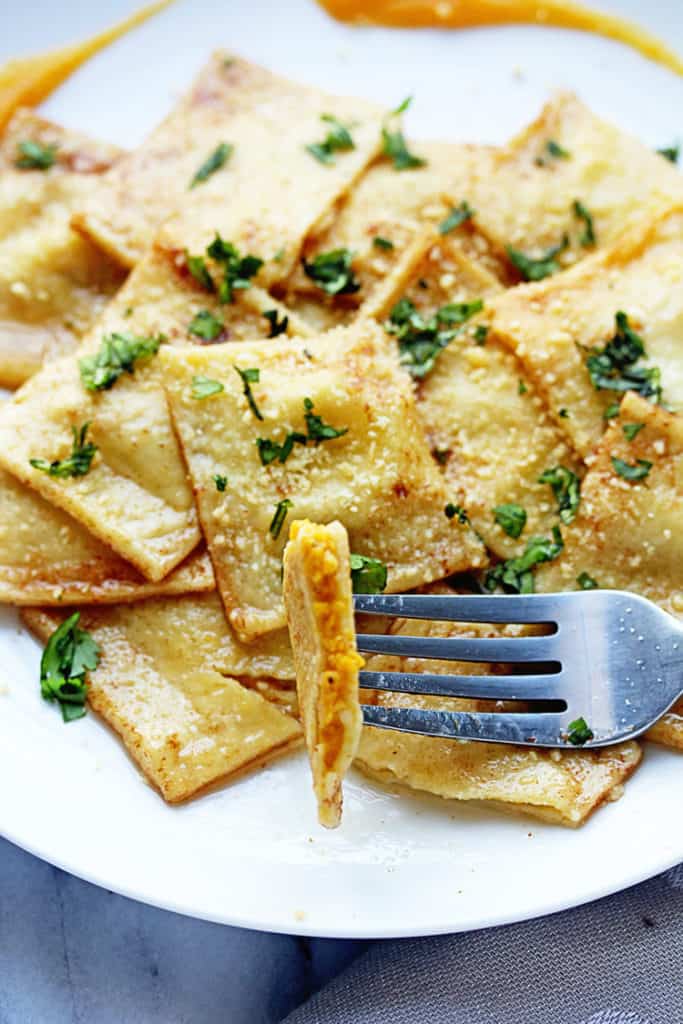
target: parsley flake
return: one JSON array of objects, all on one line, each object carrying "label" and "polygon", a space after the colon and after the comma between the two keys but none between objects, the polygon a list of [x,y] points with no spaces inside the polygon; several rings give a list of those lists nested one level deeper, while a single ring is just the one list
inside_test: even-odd
[{"label": "parsley flake", "polygon": [[351,553],[350,557],[352,592],[358,594],[375,594],[383,592],[386,586],[388,573],[386,565],[381,560]]},{"label": "parsley flake", "polygon": [[45,700],[58,702],[61,708],[64,723],[83,717],[86,713],[85,705],[87,693],[85,673],[96,669],[99,661],[100,649],[89,633],[79,627],[81,612],[76,612],[64,621],[50,636],[42,656],[40,673],[41,695]]},{"label": "parsley flake", "polygon": [[622,430],[624,435],[628,441],[632,441],[644,427],[645,423],[639,423],[636,422],[632,423],[624,423],[622,426]]},{"label": "parsley flake", "polygon": [[348,428],[337,429],[324,422],[322,418],[313,412],[314,404],[310,398],[304,398],[304,404],[305,414],[304,418],[306,423],[308,440],[314,441],[317,444],[323,441],[334,439],[343,436],[348,432]]},{"label": "parsley flake", "polygon": [[586,366],[595,389],[622,392],[630,390],[634,391],[643,397],[658,402],[661,398],[660,370],[656,367],[644,367],[635,365],[641,357],[646,357],[645,347],[642,339],[630,326],[627,314],[621,311],[615,315],[616,331],[612,339],[602,348],[595,347],[591,349],[586,360]]},{"label": "parsley flake", "polygon": [[620,409],[620,403],[616,402],[609,405],[605,410],[603,414],[603,419],[608,420],[615,418],[619,415]]},{"label": "parsley flake", "polygon": [[680,154],[680,144],[677,143],[669,147],[665,147],[657,149],[656,152],[670,162],[677,165]]},{"label": "parsley flake", "polygon": [[191,181],[189,187],[191,189],[208,180],[212,175],[223,167],[230,157],[234,148],[230,143],[223,142],[219,144],[200,166]]},{"label": "parsley flake", "polygon": [[576,579],[577,583],[582,590],[586,590],[599,589],[599,585],[597,581],[586,572],[584,570]]},{"label": "parsley flake", "polygon": [[534,579],[532,569],[537,565],[555,558],[563,551],[564,544],[559,527],[554,526],[552,540],[542,537],[533,537],[528,540],[524,553],[520,556],[505,561],[498,564],[486,574],[483,585],[487,591],[492,592],[498,587],[509,593],[529,594],[534,592]]},{"label": "parsley flake", "polygon": [[548,249],[544,254],[535,258],[530,257],[521,251],[506,245],[506,251],[511,262],[520,273],[525,281],[539,281],[560,271],[561,267],[556,258],[569,247],[569,237],[565,234],[561,242],[557,245]]},{"label": "parsley flake", "polygon": [[411,300],[404,297],[392,309],[389,319],[384,325],[387,332],[396,336],[399,345],[400,361],[412,376],[418,379],[425,377],[433,368],[439,354],[460,332],[463,325],[474,315],[483,309],[483,300],[477,300],[467,303],[453,303],[442,306],[434,315],[427,320],[422,317]]},{"label": "parsley flake", "polygon": [[527,514],[525,509],[518,504],[512,503],[507,504],[501,504],[493,509],[494,519],[509,536],[513,538],[518,538],[521,534],[527,522]]},{"label": "parsley flake", "polygon": [[274,539],[278,539],[289,510],[294,506],[290,499],[286,498],[276,504],[275,512],[269,526],[269,532]]},{"label": "parsley flake", "polygon": [[268,337],[273,338],[287,332],[289,321],[288,315],[283,315],[280,320],[277,309],[263,311],[264,318],[269,322],[270,328]]},{"label": "parsley flake", "polygon": [[569,159],[571,155],[570,152],[563,147],[555,140],[549,139],[546,143],[545,149],[548,155],[556,159]]},{"label": "parsley flake", "polygon": [[580,717],[569,724],[567,740],[574,746],[581,746],[590,741],[594,738],[594,734],[587,724],[584,718]]},{"label": "parsley flake", "polygon": [[251,284],[251,280],[258,272],[263,265],[263,260],[253,255],[242,256],[233,244],[222,239],[218,232],[214,240],[208,247],[205,254],[222,267],[224,275],[217,288],[219,300],[222,304],[232,303],[234,299],[234,291],[248,289]]},{"label": "parsley flake", "polygon": [[473,339],[478,346],[484,346],[487,340],[489,329],[488,325],[478,324],[473,328]]},{"label": "parsley flake", "polygon": [[33,459],[29,460],[32,467],[55,478],[65,478],[85,476],[89,472],[94,457],[98,449],[92,442],[86,443],[87,432],[91,424],[87,422],[79,428],[72,426],[73,441],[71,455],[65,459],[54,461],[50,463],[42,459]]},{"label": "parsley flake", "polygon": [[256,418],[262,421],[264,418],[257,406],[251,388],[251,383],[258,383],[260,379],[260,370],[257,368],[252,368],[242,369],[233,364],[233,367],[240,377],[243,384],[243,392],[248,402],[250,408]]},{"label": "parsley flake", "polygon": [[476,211],[471,208],[467,200],[463,200],[457,207],[453,207],[447,217],[438,225],[438,230],[441,235],[447,234],[454,230],[473,217]]},{"label": "parsley flake", "polygon": [[15,166],[20,169],[31,169],[46,170],[53,166],[56,160],[57,148],[56,144],[43,144],[34,140],[24,140],[17,145],[18,155],[15,161]]},{"label": "parsley flake", "polygon": [[215,316],[208,310],[201,309],[193,318],[188,327],[188,332],[207,342],[213,342],[224,332],[224,322]]},{"label": "parsley flake", "polygon": [[384,237],[380,236],[374,236],[372,243],[374,247],[383,250],[388,251],[394,249],[394,243],[390,240]]},{"label": "parsley flake", "polygon": [[338,438],[348,433],[348,428],[338,429],[324,422],[322,418],[314,412],[314,402],[309,398],[304,398],[304,417],[307,430],[306,434],[294,431],[289,433],[282,444],[266,438],[258,438],[256,442],[259,455],[262,465],[266,466],[277,460],[281,463],[285,462],[293,450],[295,444],[306,446],[310,440],[317,445],[322,442]]},{"label": "parsley flake", "polygon": [[543,472],[537,481],[542,484],[549,484],[558,503],[558,510],[561,521],[568,526],[576,516],[580,501],[580,481],[576,474],[564,466],[558,465]]},{"label": "parsley flake", "polygon": [[199,285],[207,291],[213,293],[216,289],[212,278],[206,265],[205,259],[201,256],[193,256],[186,251],[185,255],[187,269],[190,274]]},{"label": "parsley flake", "polygon": [[593,217],[585,205],[578,199],[573,202],[572,209],[574,216],[584,222],[584,230],[579,239],[579,244],[583,247],[592,247],[596,245],[596,237]]},{"label": "parsley flake", "polygon": [[518,381],[518,395],[522,396],[528,392],[528,387],[524,380],[520,378]]},{"label": "parsley flake", "polygon": [[312,261],[303,260],[303,268],[307,276],[312,280],[323,290],[331,295],[353,294],[359,291],[361,286],[354,273],[352,263],[355,254],[346,248],[340,248],[316,255]]},{"label": "parsley flake", "polygon": [[224,388],[223,384],[218,381],[209,378],[203,375],[195,375],[192,379],[192,398],[200,401],[223,392]]},{"label": "parsley flake", "polygon": [[559,413],[558,412],[559,417],[565,419],[570,418],[570,414],[567,408],[564,407],[560,408]]},{"label": "parsley flake", "polygon": [[346,151],[356,148],[349,130],[350,127],[337,120],[333,115],[323,114],[320,119],[330,126],[327,134],[322,142],[309,144],[305,147],[306,151],[321,163],[332,166],[335,162],[334,154],[338,151]]},{"label": "parsley flake", "polygon": [[228,480],[227,476],[216,474],[212,477],[215,486],[217,491],[222,493],[225,492],[227,486]]},{"label": "parsley flake", "polygon": [[412,97],[408,97],[391,113],[382,128],[382,149],[385,156],[393,161],[394,168],[399,171],[425,166],[427,161],[410,152],[403,134],[400,128],[395,126],[395,119],[399,118],[401,114],[407,110],[412,101]]},{"label": "parsley flake", "polygon": [[451,503],[448,503],[445,507],[444,511],[446,516],[449,520],[456,518],[459,523],[464,524],[469,523],[469,517],[463,508],[459,505]]},{"label": "parsley flake", "polygon": [[631,482],[636,482],[645,479],[648,475],[652,467],[652,462],[641,459],[637,459],[635,464],[630,464],[620,458],[612,457],[611,460],[615,472],[621,477]]},{"label": "parsley flake", "polygon": [[153,337],[136,336],[130,333],[114,333],[104,337],[99,350],[94,355],[86,356],[79,361],[80,376],[83,386],[90,391],[110,390],[124,372],[133,374],[137,361],[151,357],[157,353],[162,342],[166,340],[164,334]]}]

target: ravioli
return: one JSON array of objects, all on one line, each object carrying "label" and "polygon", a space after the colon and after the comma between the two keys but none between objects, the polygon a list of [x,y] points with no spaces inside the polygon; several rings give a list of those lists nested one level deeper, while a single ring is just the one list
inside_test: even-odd
[{"label": "ravioli", "polygon": [[[478,211],[477,226],[501,255],[509,245],[534,258],[563,243],[566,234],[568,247],[558,256],[562,265],[570,265],[598,248],[614,245],[630,222],[647,215],[648,207],[683,199],[683,179],[672,164],[632,137],[594,115],[572,93],[561,93],[542,110],[540,117],[503,148],[473,184],[470,199]],[[587,223],[576,214],[574,205],[578,200],[592,218],[594,243],[589,242]]]},{"label": "ravioli", "polygon": [[638,365],[660,368],[664,401],[675,410],[683,409],[683,205],[651,216],[627,233],[612,249],[589,258],[571,270],[537,284],[511,289],[492,304],[492,327],[497,337],[517,354],[566,435],[580,454],[587,455],[603,434],[607,407],[621,398],[620,393],[594,388],[585,364],[591,349],[603,347],[616,334],[615,314],[625,312],[630,325],[643,339],[647,356]]},{"label": "ravioli", "polygon": [[[486,545],[501,558],[513,557],[525,545],[527,537],[550,532],[557,521],[556,504],[547,485],[538,483],[541,473],[560,464],[577,471],[576,460],[517,359],[489,336],[487,324],[489,303],[502,289],[497,280],[462,251],[458,236],[431,236],[424,240],[402,289],[394,294],[382,313],[389,313],[396,298],[408,299],[425,321],[446,305],[483,301],[483,312],[471,319],[437,357],[434,367],[417,384],[417,408],[432,450],[443,467],[443,474],[451,502],[459,504]],[[494,519],[494,508],[513,503],[524,508],[527,523],[519,539],[509,536]]]},{"label": "ravioli", "polygon": [[390,160],[381,157],[369,167],[321,232],[311,234],[305,243],[304,258],[310,262],[319,254],[345,248],[354,254],[353,270],[360,287],[356,293],[346,296],[327,296],[299,266],[285,283],[283,294],[288,306],[296,310],[315,327],[330,326],[350,320],[359,309],[365,315],[377,315],[392,280],[413,264],[412,249],[426,231],[431,232],[457,208],[470,211],[452,232],[470,257],[496,278],[507,274],[504,262],[491,254],[489,243],[476,229],[476,212],[469,207],[470,183],[475,169],[481,175],[491,163],[493,151],[485,147],[439,143],[419,143],[412,147],[426,162],[424,166],[397,171]]},{"label": "ravioli", "polygon": [[[200,538],[194,503],[153,358],[137,365],[133,375],[125,373],[111,389],[93,393],[82,386],[78,357],[98,350],[104,338],[116,332],[146,337],[164,336],[166,344],[207,343],[190,329],[202,310],[218,323],[220,333],[216,339],[267,336],[272,326],[262,313],[271,309],[292,333],[298,328],[283,307],[257,288],[237,292],[235,302],[221,305],[215,296],[208,294],[166,254],[152,247],[83,343],[80,355],[52,362],[32,378],[0,412],[0,434],[6,441],[0,464],[76,519],[152,582],[159,582],[191,552]],[[68,455],[72,442],[72,428],[90,423],[88,438],[99,447],[92,467],[85,477],[55,479],[31,467],[29,459],[42,458],[50,462]]]},{"label": "ravioli", "polygon": [[200,547],[163,580],[157,583],[150,583],[137,571],[89,533],[76,521],[4,472],[0,470],[0,602],[21,605],[108,604],[135,601],[158,594],[178,594],[214,590],[215,583],[210,561],[205,549]]},{"label": "ravioli", "polygon": [[[202,71],[188,94],[143,144],[108,174],[100,189],[74,223],[128,267],[136,264],[164,221],[163,244],[172,249],[201,254],[217,232],[237,246],[267,261],[259,280],[266,285],[287,275],[297,257],[305,235],[315,227],[330,206],[349,188],[379,148],[383,110],[360,99],[342,99],[287,81],[239,58],[218,52]],[[330,165],[321,164],[304,147],[322,140],[331,128],[322,115],[329,115],[351,128],[353,148],[335,152]],[[235,147],[223,166],[195,188],[188,189],[203,161],[224,143]]]},{"label": "ravioli", "polygon": [[[94,245],[70,229],[71,214],[96,187],[103,174],[123,156],[117,148],[94,141],[41,118],[27,109],[16,112],[0,141],[0,386],[16,388],[35,372],[45,360],[73,350],[125,278],[125,272]],[[54,164],[46,169],[19,168],[16,162],[22,159],[21,145],[28,142],[54,148]]]},{"label": "ravioli", "polygon": [[[160,355],[168,397],[193,484],[201,520],[229,621],[241,637],[247,640],[281,627],[285,620],[281,594],[281,555],[286,533],[286,516],[323,521],[341,520],[348,531],[354,553],[383,561],[388,569],[388,591],[400,591],[485,562],[484,550],[466,525],[444,514],[448,496],[421,432],[408,379],[397,366],[393,342],[372,321],[361,321],[347,329],[339,329],[304,345],[291,339],[194,349],[165,348]],[[224,390],[201,401],[192,397],[194,377],[217,381]],[[259,371],[259,380],[251,384],[251,397],[262,419],[250,407],[237,367]],[[286,499],[284,522],[278,532],[275,512]],[[213,478],[218,474],[227,477],[226,492],[217,491]]]},{"label": "ravioli", "polygon": [[[80,626],[90,632],[102,651],[98,668],[89,674],[88,702],[118,734],[137,765],[168,802],[175,803],[188,799],[208,786],[288,751],[301,742],[301,729],[298,723],[252,690],[242,686],[236,679],[224,676],[204,662],[205,647],[201,644],[196,651],[184,644],[178,656],[178,635],[186,624],[176,605],[166,624],[157,620],[155,632],[143,634],[140,627],[144,610],[144,603],[131,616],[128,609],[83,610]],[[23,619],[41,640],[45,642],[68,613],[25,609]]]},{"label": "ravioli", "polygon": [[[582,495],[577,518],[564,532],[564,550],[556,560],[540,566],[536,574],[537,589],[544,591],[578,589],[577,577],[585,572],[603,588],[632,590],[675,612],[683,612],[683,418],[668,412],[629,392],[622,401],[619,418],[613,421],[592,456],[582,487]],[[641,480],[627,480],[617,472],[612,459],[620,460],[626,466],[648,469]],[[623,427],[638,424],[637,432],[631,441],[626,438]]]},{"label": "ravioli", "polygon": [[359,670],[364,663],[356,647],[348,534],[338,521],[325,525],[297,520],[292,523],[283,561],[283,593],[296,670],[298,700],[311,768],[320,824],[332,829],[340,824],[342,813],[342,783],[356,753],[362,730],[362,715],[359,702]]},{"label": "ravioli", "polygon": [[[597,751],[570,752],[435,738],[365,727],[354,766],[381,782],[397,783],[449,799],[481,802],[498,809],[527,814],[552,823],[573,827],[581,825],[596,807],[619,794],[619,787],[637,767],[642,755],[637,743],[631,742]],[[391,633],[418,636],[498,636],[532,632],[531,627],[450,624],[396,619]],[[431,708],[445,710],[491,710],[491,702],[383,692],[362,696],[384,706]],[[425,671],[425,662],[381,656],[368,660],[367,669],[373,671]],[[470,663],[430,661],[428,671],[443,674],[489,674],[492,667]]]}]

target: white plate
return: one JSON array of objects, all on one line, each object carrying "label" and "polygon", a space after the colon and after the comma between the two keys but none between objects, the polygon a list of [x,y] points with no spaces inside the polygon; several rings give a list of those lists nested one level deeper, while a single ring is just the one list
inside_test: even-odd
[{"label": "white plate", "polygon": [[[440,801],[389,793],[354,775],[348,783],[343,827],[332,834],[318,828],[304,755],[288,758],[187,806],[171,809],[144,783],[112,734],[93,716],[67,727],[39,697],[37,645],[20,629],[13,612],[0,615],[0,833],[21,846],[78,875],[134,898],[200,917],[255,928],[331,936],[402,936],[472,929],[549,913],[618,890],[683,860],[683,817],[680,813],[681,757],[649,745],[643,764],[620,801],[604,808],[581,830],[574,832]],[[681,130],[683,82],[619,46],[593,37],[533,28],[496,29],[463,33],[356,31],[335,25],[308,0],[253,0],[232,5],[211,0],[179,0],[176,6],[92,61],[45,105],[49,116],[124,145],[136,145],[185,86],[212,46],[226,45],[277,70],[332,90],[370,96],[393,104],[415,92],[409,127],[415,135],[500,142],[531,117],[554,87],[574,87],[594,108],[654,145],[670,144]],[[0,15],[0,58],[72,40],[119,17],[138,3],[111,0],[90,6],[67,0],[59,5],[26,3]],[[683,49],[683,8],[673,0],[649,5],[643,19]],[[602,1],[602,7],[638,16],[640,0]]]}]

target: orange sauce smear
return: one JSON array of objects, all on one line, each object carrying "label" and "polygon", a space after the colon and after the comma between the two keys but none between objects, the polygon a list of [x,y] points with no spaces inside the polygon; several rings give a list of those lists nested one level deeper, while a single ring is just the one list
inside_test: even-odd
[{"label": "orange sauce smear", "polygon": [[648,58],[668,68],[678,74],[683,75],[683,59],[670,49],[656,36],[634,23],[620,17],[588,8],[571,0],[317,0],[333,18],[344,22],[406,28],[411,27],[466,28],[504,24],[531,24],[572,29],[595,33],[626,44]]},{"label": "orange sauce smear", "polygon": [[156,0],[115,25],[82,42],[74,44],[43,54],[10,60],[0,67],[0,131],[2,131],[16,109],[21,106],[35,106],[43,100],[87,59],[129,31],[169,5],[173,0]]}]

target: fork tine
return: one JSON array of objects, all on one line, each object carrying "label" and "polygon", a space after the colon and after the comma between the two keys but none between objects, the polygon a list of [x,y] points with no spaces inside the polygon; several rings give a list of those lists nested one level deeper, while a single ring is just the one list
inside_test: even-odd
[{"label": "fork tine", "polygon": [[513,595],[378,595],[354,595],[355,612],[447,621],[506,623],[534,623],[558,621],[565,598],[572,595],[550,595],[536,594],[519,596]]},{"label": "fork tine", "polygon": [[450,697],[468,697],[497,700],[554,701],[563,700],[560,681],[563,677],[559,674],[519,675],[495,675],[471,676],[419,673],[402,673],[361,671],[360,676],[360,688]]},{"label": "fork tine", "polygon": [[[449,712],[429,709],[397,708],[369,705],[362,705],[364,725],[411,733],[451,739],[461,739],[537,746],[554,746],[567,747],[567,741],[561,734],[566,727],[566,713],[554,713],[550,712],[535,714],[455,712]],[[595,745],[587,742],[581,749]]]},{"label": "fork tine", "polygon": [[488,663],[499,662],[513,662],[554,661],[556,657],[556,644],[554,636],[532,636],[513,638],[447,637],[417,637],[398,635],[357,634],[357,647],[362,652],[431,659],[468,661]]}]

